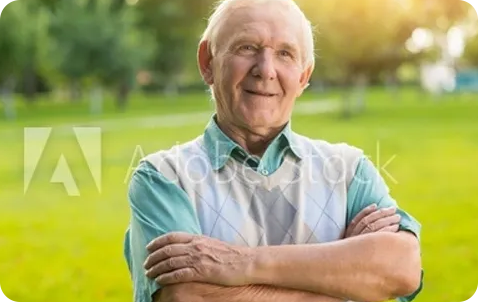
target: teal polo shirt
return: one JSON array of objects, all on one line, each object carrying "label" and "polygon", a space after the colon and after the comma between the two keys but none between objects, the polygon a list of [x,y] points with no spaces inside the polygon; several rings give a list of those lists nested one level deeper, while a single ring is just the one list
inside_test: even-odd
[{"label": "teal polo shirt", "polygon": [[[186,193],[162,175],[150,163],[143,161],[138,167],[133,175],[129,186],[128,197],[132,215],[129,228],[126,233],[124,245],[124,254],[133,283],[135,302],[151,302],[151,295],[160,288],[154,281],[145,277],[142,265],[147,257],[146,245],[157,236],[173,231],[182,231],[194,234],[201,234],[200,226],[193,207]],[[280,134],[271,142],[261,158],[249,154],[240,146],[223,133],[218,126],[213,115],[205,130],[204,137],[208,155],[215,170],[224,166],[228,160],[236,160],[260,172],[265,175],[274,173],[281,165],[286,152],[291,152],[293,156],[302,157],[301,150],[296,148],[295,139],[296,134],[291,130],[291,123],[287,124]],[[368,158],[364,156],[359,162],[354,178],[350,184],[347,193],[347,226],[361,210],[374,203],[380,208],[385,208],[393,206],[397,208],[397,213],[401,216],[400,229],[411,232],[420,240],[421,225],[416,219],[399,207],[396,201],[390,196],[388,187]],[[422,281],[419,288],[410,296],[396,299],[401,302],[412,301],[422,289],[423,283],[423,270]],[[178,219],[178,213],[182,213],[182,217]]]}]

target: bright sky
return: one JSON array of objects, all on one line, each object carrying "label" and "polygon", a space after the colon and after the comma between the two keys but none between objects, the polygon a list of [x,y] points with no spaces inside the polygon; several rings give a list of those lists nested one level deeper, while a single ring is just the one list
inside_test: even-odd
[{"label": "bright sky", "polygon": [[460,57],[463,53],[465,46],[465,35],[464,31],[457,27],[452,27],[449,31],[447,35],[447,38],[450,55],[454,57]]},{"label": "bright sky", "polygon": [[[408,50],[414,53],[421,51],[433,46],[434,42],[434,38],[433,34],[429,29],[421,28],[417,28],[413,33],[411,38],[407,41],[406,46]],[[461,28],[457,27],[452,27],[447,34],[447,43],[450,55],[456,58],[461,56],[463,53],[465,45],[465,32]]]},{"label": "bright sky", "polygon": [[[441,37],[442,43],[446,43],[450,56],[457,58],[462,56],[465,48],[467,39],[476,35],[478,35],[478,25],[476,11],[471,10],[466,19],[458,26],[452,27],[444,37]],[[406,48],[413,53],[419,52],[437,44],[438,37],[434,36],[431,30],[424,28],[418,28],[412,33],[412,37],[406,42]],[[478,0],[474,1],[478,4]]]}]

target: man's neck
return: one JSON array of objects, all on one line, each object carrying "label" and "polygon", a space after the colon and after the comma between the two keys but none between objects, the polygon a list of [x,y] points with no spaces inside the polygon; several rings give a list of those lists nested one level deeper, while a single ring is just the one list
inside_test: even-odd
[{"label": "man's neck", "polygon": [[230,139],[234,141],[246,151],[250,154],[260,157],[264,154],[267,148],[274,138],[283,130],[284,126],[276,128],[270,128],[251,129],[244,127],[239,127],[230,123],[227,123],[217,118],[216,122],[218,126]]}]

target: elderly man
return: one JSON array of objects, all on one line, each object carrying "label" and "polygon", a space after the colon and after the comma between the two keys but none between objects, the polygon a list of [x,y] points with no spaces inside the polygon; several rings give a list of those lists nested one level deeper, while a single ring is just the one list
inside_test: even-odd
[{"label": "elderly man", "polygon": [[314,44],[311,26],[302,12],[292,0],[225,0],[220,3],[211,17],[198,49],[198,63],[201,75],[211,89],[217,109],[202,135],[187,143],[149,155],[143,159],[132,177],[129,189],[129,198],[132,214],[125,242],[125,255],[132,275],[135,302],[162,301],[252,302],[329,301],[382,301],[395,298],[405,301],[412,300],[423,286],[419,242],[420,223],[397,206],[378,172],[360,150],[346,144],[334,144],[301,136],[291,130],[290,119],[294,103],[306,87],[314,67]]}]

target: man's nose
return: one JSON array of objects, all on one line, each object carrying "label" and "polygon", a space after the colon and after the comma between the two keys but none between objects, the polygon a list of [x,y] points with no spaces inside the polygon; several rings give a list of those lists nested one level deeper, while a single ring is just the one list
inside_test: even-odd
[{"label": "man's nose", "polygon": [[273,50],[269,49],[264,49],[259,54],[258,52],[256,62],[252,69],[252,73],[254,77],[259,77],[264,80],[271,80],[275,79],[277,75],[274,62],[274,55]]}]

